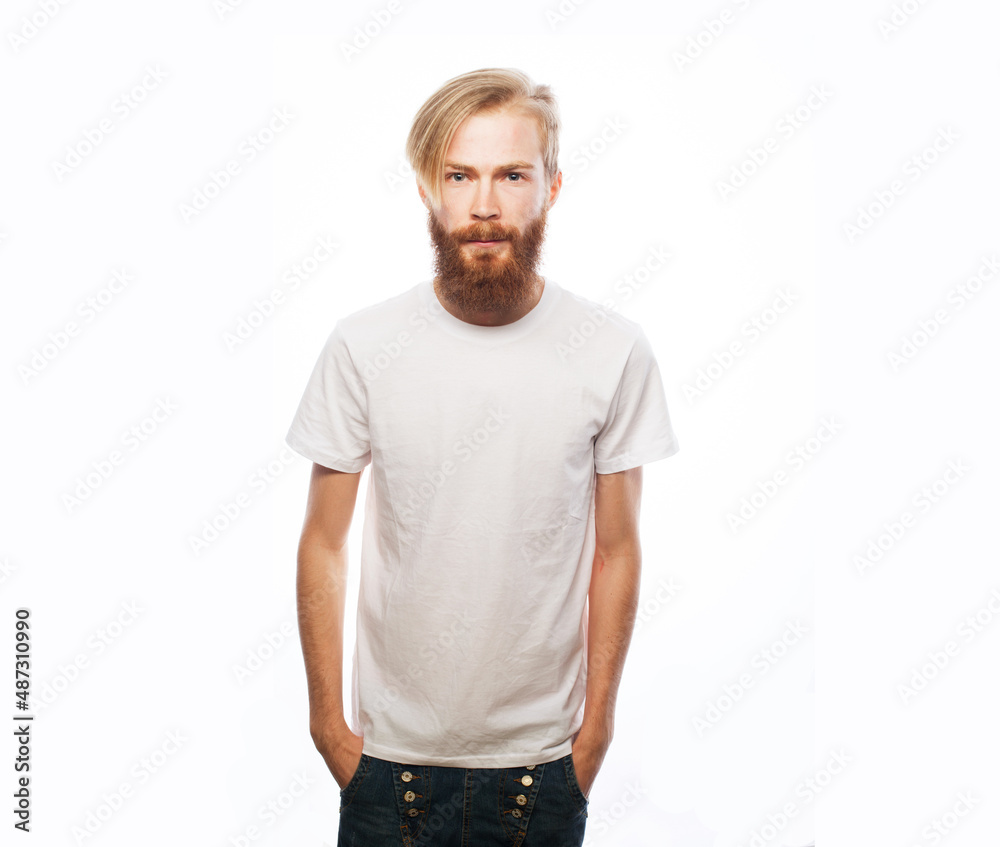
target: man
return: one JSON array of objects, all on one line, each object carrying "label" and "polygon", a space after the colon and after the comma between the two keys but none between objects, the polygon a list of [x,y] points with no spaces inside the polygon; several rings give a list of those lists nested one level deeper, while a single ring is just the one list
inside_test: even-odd
[{"label": "man", "polygon": [[[642,465],[678,451],[652,349],[639,324],[572,293],[536,272],[547,215],[563,184],[557,163],[559,122],[552,93],[516,70],[484,69],[451,79],[418,110],[407,143],[436,254],[436,277],[337,321],[311,375],[287,437],[288,445],[314,462],[298,558],[299,625],[308,679],[311,736],[341,789],[340,844],[557,847],[582,844],[589,791],[612,739],[615,699],[636,613],[641,559],[638,531]],[[350,727],[345,720],[341,693],[346,544],[361,473],[372,465],[365,508]]]}]

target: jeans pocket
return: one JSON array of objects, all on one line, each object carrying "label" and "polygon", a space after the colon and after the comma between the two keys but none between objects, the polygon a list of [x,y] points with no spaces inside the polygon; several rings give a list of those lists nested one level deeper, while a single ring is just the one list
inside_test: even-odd
[{"label": "jeans pocket", "polygon": [[340,791],[340,806],[341,810],[348,806],[353,799],[360,785],[368,772],[371,760],[368,755],[362,753],[357,767],[351,778],[345,787]]},{"label": "jeans pocket", "polygon": [[579,812],[585,815],[589,802],[587,798],[583,793],[578,781],[571,752],[564,758],[565,766],[566,780],[570,793],[575,801]]}]

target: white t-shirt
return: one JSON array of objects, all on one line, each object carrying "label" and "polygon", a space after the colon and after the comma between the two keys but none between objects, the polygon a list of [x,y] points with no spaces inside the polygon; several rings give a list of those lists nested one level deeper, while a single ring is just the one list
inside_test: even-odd
[{"label": "white t-shirt", "polygon": [[440,305],[431,280],[337,320],[315,365],[286,438],[289,447],[320,465],[350,473],[372,466],[365,504],[351,723],[368,755],[401,763],[466,767],[507,767],[552,761],[568,754],[582,720],[586,683],[587,596],[595,548],[594,473],[613,473],[673,455],[678,450],[654,353],[639,324],[546,280],[540,300],[530,312],[511,324],[493,327],[462,322]]}]

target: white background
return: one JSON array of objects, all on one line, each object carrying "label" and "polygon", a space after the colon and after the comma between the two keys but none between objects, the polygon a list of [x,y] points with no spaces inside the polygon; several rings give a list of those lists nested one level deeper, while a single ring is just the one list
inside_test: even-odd
[{"label": "white background", "polygon": [[[657,353],[681,452],[644,470],[642,612],[619,697],[616,738],[591,796],[588,844],[702,847],[860,843],[983,845],[1000,827],[996,710],[1000,590],[993,520],[996,470],[997,277],[966,282],[998,257],[997,6],[983,2],[579,2],[475,4],[405,0],[394,3],[47,3],[15,1],[0,14],[3,143],[0,248],[4,476],[0,552],[7,714],[14,720],[14,609],[31,608],[32,840],[49,845],[335,845],[338,789],[309,738],[305,677],[295,622],[295,555],[310,467],[282,442],[315,359],[336,318],[404,291],[431,274],[425,214],[402,154],[410,119],[444,80],[477,67],[518,67],[555,90],[563,118],[561,166],[571,181],[550,214],[544,272],[574,292],[613,305],[643,325]],[[648,261],[655,247],[672,256],[627,299],[613,287]],[[12,828],[15,743],[5,730],[2,827]],[[313,255],[324,236],[339,245],[293,291],[282,276]],[[365,472],[352,534],[352,586],[356,586]],[[290,117],[272,137],[260,133],[281,109]],[[792,623],[803,632],[764,658]],[[259,304],[278,288],[284,298],[263,317]],[[240,170],[220,190],[218,174],[233,160]],[[238,345],[226,344],[244,320],[255,324]],[[211,196],[200,213],[184,214],[199,192]],[[734,704],[725,698],[747,675],[752,682]],[[757,339],[747,329],[751,320],[770,321]],[[882,534],[882,557],[861,559]],[[782,291],[792,305],[769,312]]]}]

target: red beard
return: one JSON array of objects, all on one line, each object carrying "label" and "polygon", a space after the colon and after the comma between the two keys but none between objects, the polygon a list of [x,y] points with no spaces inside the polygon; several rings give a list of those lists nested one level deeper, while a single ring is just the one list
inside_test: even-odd
[{"label": "red beard", "polygon": [[[438,293],[459,310],[470,313],[506,311],[522,305],[534,295],[537,277],[536,268],[545,234],[546,212],[543,208],[540,215],[528,224],[523,233],[515,228],[488,222],[479,222],[450,233],[444,229],[432,212],[429,213],[428,225],[435,252],[435,268]],[[506,244],[498,247],[480,248],[462,246],[470,240],[493,240],[504,239]]]}]

